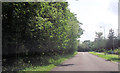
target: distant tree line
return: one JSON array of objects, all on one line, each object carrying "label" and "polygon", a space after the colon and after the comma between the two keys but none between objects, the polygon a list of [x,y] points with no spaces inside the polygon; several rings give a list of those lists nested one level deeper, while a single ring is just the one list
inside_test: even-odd
[{"label": "distant tree line", "polygon": [[[103,52],[111,51],[111,52],[119,48],[120,46],[120,38],[117,36],[115,36],[114,31],[115,30],[111,29],[109,31],[108,38],[106,38],[102,36],[104,34],[101,32],[96,32],[96,37],[94,41],[86,40],[80,44],[79,43],[79,47],[78,51],[90,51]],[[118,55],[118,52],[117,53]]]},{"label": "distant tree line", "polygon": [[13,2],[3,2],[2,5],[2,47],[3,59],[7,59],[13,57],[11,58],[25,57],[27,58],[33,56],[33,57],[37,55],[42,57],[43,56],[48,56],[59,55],[63,54],[64,55],[72,53],[77,50],[78,46],[78,43],[77,38],[79,38],[82,34],[81,24],[77,19],[75,16],[75,14],[71,12],[70,11],[68,8],[68,3],[66,2]]}]

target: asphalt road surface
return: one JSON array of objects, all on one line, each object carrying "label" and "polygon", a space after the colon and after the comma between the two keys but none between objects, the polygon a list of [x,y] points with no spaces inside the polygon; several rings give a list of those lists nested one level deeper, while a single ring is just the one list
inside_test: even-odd
[{"label": "asphalt road surface", "polygon": [[60,65],[53,69],[51,70],[54,71],[118,71],[118,63],[107,61],[105,59],[97,57],[97,56],[90,54],[87,52],[77,52],[79,53],[75,56],[67,60]]}]

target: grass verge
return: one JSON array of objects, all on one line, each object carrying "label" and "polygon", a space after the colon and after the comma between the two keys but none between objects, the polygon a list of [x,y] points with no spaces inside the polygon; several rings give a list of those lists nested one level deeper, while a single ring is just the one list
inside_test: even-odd
[{"label": "grass verge", "polygon": [[72,54],[65,56],[54,56],[57,57],[57,60],[52,58],[48,59],[48,60],[50,64],[45,66],[34,66],[28,67],[20,71],[49,71],[54,68],[58,65],[62,63],[64,61],[76,55],[78,53],[76,52],[73,54]]},{"label": "grass verge", "polygon": [[89,52],[89,53],[97,56],[105,59],[108,61],[119,62],[120,62],[120,57],[119,59],[118,55],[112,54],[106,54],[106,55],[103,53],[91,52]]}]

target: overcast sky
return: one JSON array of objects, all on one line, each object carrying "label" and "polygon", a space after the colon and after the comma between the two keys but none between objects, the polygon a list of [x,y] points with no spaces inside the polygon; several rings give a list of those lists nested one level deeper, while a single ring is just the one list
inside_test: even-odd
[{"label": "overcast sky", "polygon": [[[89,40],[93,41],[95,37],[95,32],[100,32],[98,31],[104,32],[104,29],[105,27],[105,36],[107,38],[109,31],[110,28],[114,29],[115,33],[116,34],[117,34],[118,26],[118,0],[67,0],[69,4],[68,8],[71,9],[69,10],[75,14],[77,14],[76,16],[79,21],[83,23],[82,27],[81,25],[82,29],[84,29],[85,30],[83,35],[81,36],[80,41]],[[101,27],[100,26],[104,27],[104,28],[99,28]]]}]

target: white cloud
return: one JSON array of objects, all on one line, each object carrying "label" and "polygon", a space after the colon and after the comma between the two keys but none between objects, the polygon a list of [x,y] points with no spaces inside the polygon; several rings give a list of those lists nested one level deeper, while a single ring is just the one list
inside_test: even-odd
[{"label": "white cloud", "polygon": [[70,3],[69,7],[70,11],[76,14],[77,14],[77,19],[84,24],[81,26],[85,31],[83,35],[81,36],[80,40],[82,41],[87,40],[91,40],[93,41],[95,37],[95,32],[102,31],[103,33],[103,29],[99,27],[101,26],[105,27],[105,34],[106,34],[105,36],[107,37],[110,27],[111,28],[115,29],[115,32],[118,28],[118,16],[117,16],[118,0],[80,0],[76,1],[72,0],[68,0],[69,5]]}]

